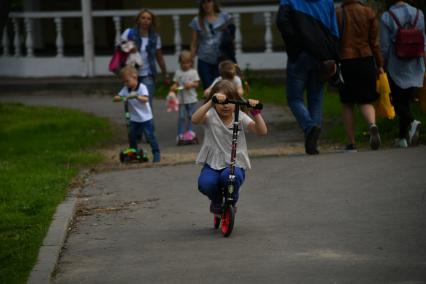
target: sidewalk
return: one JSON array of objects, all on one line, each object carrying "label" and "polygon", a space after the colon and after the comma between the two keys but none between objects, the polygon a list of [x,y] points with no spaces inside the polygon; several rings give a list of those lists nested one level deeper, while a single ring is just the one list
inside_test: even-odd
[{"label": "sidewalk", "polygon": [[[424,209],[426,181],[422,174],[426,169],[424,161],[425,147],[402,150],[371,151],[348,155],[324,154],[313,157],[304,155],[303,136],[289,109],[267,104],[263,113],[269,129],[268,136],[260,138],[248,136],[248,144],[252,156],[288,156],[253,159],[253,170],[248,175],[242,194],[234,233],[230,239],[225,239],[212,230],[207,200],[196,191],[195,182],[200,168],[192,163],[201,145],[176,146],[176,113],[166,113],[164,100],[154,100],[156,130],[162,153],[162,163],[149,170],[151,163],[126,166],[118,162],[118,151],[127,144],[125,134],[120,143],[106,152],[109,158],[105,166],[93,170],[83,188],[75,190],[59,207],[39,254],[39,258],[28,283],[48,283],[56,266],[55,283],[169,283],[174,281],[184,283],[285,283],[376,282],[409,281],[414,282],[426,279],[425,264],[426,239]],[[0,102],[22,102],[29,105],[47,105],[77,109],[107,118],[125,133],[122,105],[111,103],[111,97],[99,93],[86,95],[76,91],[59,95],[51,90],[29,94],[0,94]],[[197,127],[197,132],[202,139],[202,129]],[[69,226],[76,210],[74,224]],[[401,172],[401,167],[411,170]]]},{"label": "sidewalk", "polygon": [[[77,109],[99,116],[107,118],[112,122],[117,125],[122,136],[120,145],[114,145],[106,151],[108,159],[107,168],[122,167],[118,160],[118,152],[127,145],[127,138],[122,104],[112,102],[111,97],[113,93],[106,94],[92,88],[92,94],[85,94],[75,90],[58,93],[49,89],[44,91],[37,91],[27,94],[20,92],[3,92],[0,96],[0,102],[20,102],[29,105],[44,105]],[[251,155],[261,156],[266,155],[279,155],[295,153],[304,153],[303,134],[289,109],[271,104],[266,104],[262,114],[268,126],[268,135],[264,137],[258,137],[252,134],[247,134],[248,144]],[[156,127],[156,134],[162,154],[163,163],[171,164],[184,161],[193,161],[201,145],[176,146],[177,126],[177,112],[166,112],[166,102],[162,99],[154,99],[154,119]],[[201,141],[203,136],[202,127],[196,125],[195,130]],[[145,144],[141,146],[149,149],[149,145]],[[66,89],[71,87],[67,85]]]}]

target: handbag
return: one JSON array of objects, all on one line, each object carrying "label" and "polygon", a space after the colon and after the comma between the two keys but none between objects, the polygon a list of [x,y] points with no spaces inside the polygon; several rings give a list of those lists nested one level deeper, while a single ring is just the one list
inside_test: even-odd
[{"label": "handbag", "polygon": [[120,46],[117,46],[114,51],[113,55],[109,63],[109,71],[113,72],[114,74],[118,74],[120,70],[125,64],[126,61],[129,54],[123,51],[122,50]]},{"label": "handbag", "polygon": [[389,93],[390,95],[390,88],[388,80],[386,73],[381,73],[376,83],[376,90],[378,94],[379,92],[379,97],[375,103],[374,104],[375,111],[377,117],[381,117],[389,119],[393,119],[395,116],[395,111],[393,106],[391,103]]}]

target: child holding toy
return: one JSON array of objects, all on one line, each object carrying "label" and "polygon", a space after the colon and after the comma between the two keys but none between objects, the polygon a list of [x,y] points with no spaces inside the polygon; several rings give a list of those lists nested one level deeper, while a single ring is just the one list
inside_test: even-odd
[{"label": "child holding toy", "polygon": [[[235,86],[230,82],[226,80],[222,80],[214,85],[205,103],[192,115],[192,122],[195,124],[203,124],[205,132],[203,144],[197,158],[196,162],[203,165],[198,181],[198,188],[201,193],[205,195],[211,200],[210,211],[214,214],[221,214],[222,209],[221,204],[222,199],[221,192],[221,188],[227,186],[228,182],[229,168],[231,159],[232,137],[232,127],[234,116],[235,104],[213,104],[212,97],[216,97],[219,102],[223,102],[227,99],[240,100],[241,96],[239,95]],[[233,207],[237,203],[239,195],[239,189],[245,178],[245,170],[251,168],[246,143],[245,132],[252,132],[260,136],[267,135],[267,127],[259,110],[251,110],[251,117],[241,110],[239,113],[240,132],[238,136],[237,145],[235,175],[235,190],[233,194]],[[258,100],[248,99],[250,106],[254,106],[258,104]]]},{"label": "child holding toy", "polygon": [[[184,50],[179,54],[179,62],[180,68],[175,73],[173,80],[173,84],[170,89],[169,96],[168,94],[169,99],[175,97],[177,98],[179,103],[178,133],[177,142],[182,141],[185,133],[188,133],[195,137],[191,120],[191,118],[195,110],[197,101],[197,95],[196,88],[199,86],[200,80],[198,73],[193,67],[193,63],[190,51]],[[187,127],[185,127],[185,122],[187,122]]]},{"label": "child holding toy", "polygon": [[153,163],[160,162],[160,150],[154,133],[153,116],[149,101],[149,94],[145,85],[138,82],[138,71],[133,67],[129,65],[124,67],[120,72],[120,78],[125,86],[121,90],[114,98],[115,102],[127,100],[129,105],[130,118],[129,131],[129,144],[130,148],[137,149],[137,137],[143,133],[149,142],[150,144],[153,156]]}]

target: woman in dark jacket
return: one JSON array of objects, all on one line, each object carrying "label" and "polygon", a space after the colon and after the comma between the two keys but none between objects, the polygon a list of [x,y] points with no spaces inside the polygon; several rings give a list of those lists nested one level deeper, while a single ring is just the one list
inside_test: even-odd
[{"label": "woman in dark jacket", "polygon": [[356,151],[354,129],[354,106],[359,105],[361,112],[369,126],[370,144],[371,149],[376,150],[380,147],[381,141],[377,125],[375,123],[375,111],[372,104],[378,97],[376,90],[376,82],[377,74],[383,72],[383,62],[380,50],[378,34],[378,24],[374,10],[357,0],[344,0],[341,6],[337,9],[336,13],[341,34],[340,48],[341,56],[342,72],[345,83],[343,87],[339,92],[341,101],[343,105],[343,120],[345,125],[348,142],[345,148],[346,151]]}]

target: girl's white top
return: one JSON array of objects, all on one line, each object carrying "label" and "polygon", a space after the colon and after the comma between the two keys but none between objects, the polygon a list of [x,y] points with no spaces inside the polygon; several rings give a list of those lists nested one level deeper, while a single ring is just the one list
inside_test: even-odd
[{"label": "girl's white top", "polygon": [[[203,164],[207,163],[210,167],[216,170],[220,170],[229,166],[230,165],[232,145],[232,123],[226,126],[222,121],[214,108],[208,110],[204,127],[204,132],[205,134],[203,144],[196,160],[196,164]],[[236,166],[245,169],[250,169],[251,167],[248,155],[245,134],[248,130],[248,125],[253,121],[245,112],[239,111],[239,133],[237,143]]]},{"label": "girl's white top", "polygon": [[[238,87],[242,87],[242,81],[240,77],[236,75],[235,75],[231,82],[235,85],[234,86],[238,88]],[[212,84],[211,84],[209,88],[211,88],[217,83],[222,80],[223,80],[221,76],[220,76],[216,78],[215,79]]]}]

